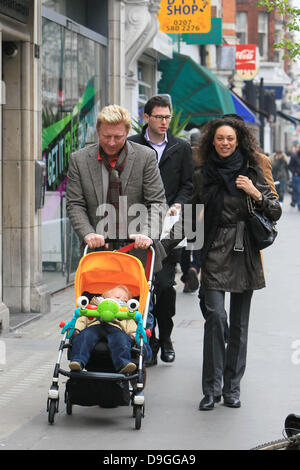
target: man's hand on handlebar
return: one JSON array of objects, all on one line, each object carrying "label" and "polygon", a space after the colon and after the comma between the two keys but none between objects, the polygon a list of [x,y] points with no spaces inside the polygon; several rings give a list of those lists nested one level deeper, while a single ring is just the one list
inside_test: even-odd
[{"label": "man's hand on handlebar", "polygon": [[[90,249],[94,249],[99,247],[103,247],[103,246],[108,249],[109,245],[108,244],[105,240],[104,236],[94,233],[90,233],[84,237],[84,240]],[[148,249],[152,244],[153,243],[151,238],[147,237],[146,235],[138,234],[133,234],[129,236],[130,237],[128,238],[134,240],[134,248],[137,249]]]},{"label": "man's hand on handlebar", "polygon": [[108,244],[104,242],[106,241],[105,240],[103,236],[96,233],[89,233],[91,234],[87,234],[84,238],[85,243],[87,244],[90,249],[92,249],[100,247],[105,246],[105,248],[108,248]]},{"label": "man's hand on handlebar", "polygon": [[151,238],[150,238],[145,235],[137,234],[133,234],[129,236],[129,238],[135,240],[134,248],[137,249],[147,249],[151,246],[153,242]]}]

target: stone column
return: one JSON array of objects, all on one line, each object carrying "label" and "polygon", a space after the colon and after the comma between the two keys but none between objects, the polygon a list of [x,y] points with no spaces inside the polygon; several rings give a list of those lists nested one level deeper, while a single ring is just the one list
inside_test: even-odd
[{"label": "stone column", "polygon": [[50,310],[50,294],[47,289],[42,283],[41,250],[41,217],[39,211],[35,211],[35,160],[41,159],[41,96],[40,89],[41,85],[40,60],[37,47],[41,45],[41,35],[37,32],[41,26],[41,19],[40,2],[35,0],[32,5],[32,20],[28,26],[28,40],[16,42],[17,48],[17,55],[13,57],[5,57],[3,61],[4,71],[4,79],[6,83],[6,102],[3,113],[3,298],[11,313],[45,312]]},{"label": "stone column", "polygon": [[136,88],[138,83],[137,70],[137,63],[138,59],[143,53],[154,37],[157,33],[159,24],[158,23],[157,14],[160,7],[160,0],[125,0],[126,8],[126,49],[125,56],[126,78],[126,107],[132,112],[136,112]]},{"label": "stone column", "polygon": [[[2,287],[3,280],[2,277],[2,268],[0,271],[0,334],[8,332],[9,328],[9,310],[2,300],[2,294],[3,296]],[[0,266],[3,266],[3,258],[2,249],[3,241],[2,218],[2,191],[0,191]],[[4,82],[0,81],[0,130],[1,142],[3,138],[2,133],[2,109],[4,102],[5,97],[5,93]],[[3,161],[2,152],[2,145],[0,145],[0,181],[3,182],[2,175],[2,159]],[[2,77],[2,46],[0,49],[0,77]],[[2,34],[0,31],[0,44],[2,44]]]},{"label": "stone column", "polygon": [[126,106],[125,97],[125,8],[124,1],[120,0],[110,0],[108,3],[108,9],[109,39],[108,53],[109,85],[109,104],[118,104],[122,106]]},{"label": "stone column", "polygon": [[6,84],[6,103],[3,108],[3,219],[3,299],[8,306],[11,312],[22,311],[22,255],[22,251],[21,247],[22,243],[22,216],[21,212],[22,198],[22,176],[21,153],[21,50],[21,42],[15,42],[17,48],[17,52],[16,56],[12,57],[3,56],[4,80]]},{"label": "stone column", "polygon": [[[51,296],[47,286],[43,283],[42,270],[42,209],[35,209],[35,192],[33,189],[29,203],[30,209],[29,249],[30,255],[30,308],[32,312],[36,312],[45,313],[50,311]],[[34,188],[35,174],[35,166],[36,160],[40,160],[42,155],[42,62],[41,51],[35,55],[34,45],[31,45],[29,57],[31,74],[30,79],[30,95],[28,105],[29,105],[31,125],[30,148],[31,156],[27,155],[31,163],[30,175],[32,188]],[[42,33],[41,29],[42,25],[41,4],[40,0],[34,0],[34,7],[35,11],[33,17],[32,31],[33,43],[40,49],[42,46]]]},{"label": "stone column", "polygon": [[158,31],[158,26],[157,13],[160,7],[160,0],[111,0],[108,2],[109,42],[109,81],[110,85],[109,96],[109,104],[115,103],[126,107],[130,112],[135,111],[138,79],[137,74],[137,60],[146,49]]}]

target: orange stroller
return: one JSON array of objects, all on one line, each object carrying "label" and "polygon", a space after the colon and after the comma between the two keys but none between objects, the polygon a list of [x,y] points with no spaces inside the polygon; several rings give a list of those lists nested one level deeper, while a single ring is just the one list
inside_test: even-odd
[{"label": "orange stroller", "polygon": [[[50,424],[54,424],[54,415],[58,412],[59,402],[59,375],[67,376],[65,395],[66,412],[71,415],[73,404],[85,406],[113,407],[132,404],[133,410],[133,415],[135,419],[135,428],[140,429],[145,406],[144,388],[145,384],[144,375],[145,367],[143,363],[144,359],[145,346],[147,342],[146,326],[151,297],[153,289],[153,270],[155,258],[155,253],[152,246],[148,249],[146,269],[142,265],[141,260],[127,253],[132,249],[134,244],[132,243],[116,251],[99,251],[87,253],[87,246],[79,264],[75,276],[75,293],[77,302],[73,319],[66,324],[61,323],[63,338],[59,347],[58,359],[54,369],[52,384],[49,390],[47,404],[48,420]],[[132,349],[132,356],[137,365],[136,371],[129,376],[116,372],[112,364],[105,337],[100,337],[84,370],[80,371],[67,371],[59,367],[64,349],[68,349],[68,359],[72,345],[71,337],[74,330],[75,322],[79,315],[93,316],[99,313],[94,310],[90,310],[88,303],[92,296],[101,294],[118,284],[125,284],[132,293],[134,298],[129,301],[132,307],[127,314],[138,322],[136,344]],[[98,319],[103,321],[103,316]]]}]

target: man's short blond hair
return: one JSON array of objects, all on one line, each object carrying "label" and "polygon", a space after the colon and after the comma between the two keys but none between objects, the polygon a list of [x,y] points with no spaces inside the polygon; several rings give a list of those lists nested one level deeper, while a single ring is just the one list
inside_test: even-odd
[{"label": "man's short blond hair", "polygon": [[124,108],[118,105],[108,105],[101,110],[98,115],[96,127],[98,131],[102,123],[105,123],[115,125],[123,123],[128,131],[130,130],[131,126],[131,116],[129,112]]}]

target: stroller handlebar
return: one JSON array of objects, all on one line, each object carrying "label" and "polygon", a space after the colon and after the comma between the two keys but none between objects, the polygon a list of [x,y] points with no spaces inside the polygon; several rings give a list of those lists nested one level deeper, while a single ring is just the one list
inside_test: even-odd
[{"label": "stroller handlebar", "polygon": [[[126,238],[124,239],[117,239],[118,243],[119,242],[122,247],[121,248],[116,250],[117,251],[130,251],[130,249],[133,249],[135,241],[131,238]],[[104,241],[105,244],[112,242],[115,242],[116,240],[111,240],[113,239],[106,238]],[[83,256],[85,256],[87,253],[89,249],[88,245],[85,245]],[[146,249],[148,250],[152,248],[153,252],[154,250],[154,249],[153,245],[151,245]],[[126,248],[127,248],[127,250],[123,250]],[[100,247],[98,248],[102,248],[104,247]],[[128,245],[123,245],[126,244]]]}]

